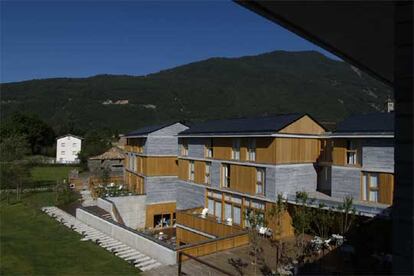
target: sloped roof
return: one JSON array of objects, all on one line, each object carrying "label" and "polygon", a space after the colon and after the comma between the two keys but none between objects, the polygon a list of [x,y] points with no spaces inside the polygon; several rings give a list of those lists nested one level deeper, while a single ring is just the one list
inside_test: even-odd
[{"label": "sloped roof", "polygon": [[57,140],[61,138],[63,138],[69,136],[77,138],[82,140],[85,139],[79,136],[68,133],[69,134],[58,136],[60,137],[56,137],[56,141]]},{"label": "sloped roof", "polygon": [[334,134],[337,133],[394,133],[394,113],[374,113],[358,115],[354,115],[349,117],[343,121],[338,124]]},{"label": "sloped roof", "polygon": [[116,147],[112,147],[112,148],[100,155],[89,158],[91,160],[107,160],[120,159],[124,159],[125,157],[124,153],[121,148]]},{"label": "sloped roof", "polygon": [[233,134],[256,133],[273,133],[278,131],[287,126],[306,115],[302,113],[303,114],[288,114],[263,117],[248,118],[228,119],[207,121],[191,125],[190,128],[180,133],[180,135],[201,134]]},{"label": "sloped roof", "polygon": [[132,136],[136,136],[145,135],[156,131],[168,126],[175,124],[176,122],[172,123],[168,123],[156,125],[148,126],[143,127],[133,131],[126,134],[125,133],[125,137]]}]

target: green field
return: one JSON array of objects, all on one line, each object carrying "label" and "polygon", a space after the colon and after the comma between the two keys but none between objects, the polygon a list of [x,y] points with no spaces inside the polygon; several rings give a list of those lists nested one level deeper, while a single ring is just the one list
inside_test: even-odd
[{"label": "green field", "polygon": [[9,205],[4,201],[0,201],[0,275],[137,275],[139,271],[126,262],[114,256],[109,252],[90,242],[80,242],[81,236],[65,227],[41,212],[39,207],[53,205],[53,193],[44,192],[24,195],[22,202]]},{"label": "green field", "polygon": [[33,167],[31,171],[31,176],[32,180],[37,182],[42,181],[53,181],[60,180],[60,181],[67,178],[70,171],[77,168],[78,167],[68,166],[36,166],[38,167]]}]

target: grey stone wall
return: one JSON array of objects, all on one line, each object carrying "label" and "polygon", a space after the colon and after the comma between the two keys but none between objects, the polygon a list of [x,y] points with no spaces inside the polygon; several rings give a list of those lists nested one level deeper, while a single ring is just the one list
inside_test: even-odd
[{"label": "grey stone wall", "polygon": [[204,158],[204,149],[206,141],[206,139],[200,138],[189,138],[187,139],[188,143],[188,155],[189,157],[200,158]]},{"label": "grey stone wall", "polygon": [[212,162],[211,165],[211,170],[210,174],[211,178],[211,186],[214,187],[220,187],[220,169],[221,163],[219,162]]},{"label": "grey stone wall", "polygon": [[394,143],[393,139],[372,139],[368,140],[364,140],[362,143],[362,160],[363,170],[379,171],[383,171],[394,172]]},{"label": "grey stone wall", "polygon": [[177,200],[176,205],[178,210],[181,210],[204,206],[205,202],[205,194],[206,188],[203,186],[194,184],[190,184],[183,181],[180,181],[177,185]]},{"label": "grey stone wall", "polygon": [[[272,186],[266,187],[267,192],[266,197],[273,198],[279,193],[296,194],[296,192],[301,191],[312,192],[316,191],[317,185],[317,173],[315,169],[313,164],[294,164],[290,165],[278,165],[273,168],[266,168],[267,176],[269,183],[266,184]],[[272,174],[275,176],[273,181]],[[272,185],[274,185],[274,194]],[[274,181],[274,184],[271,182]]]},{"label": "grey stone wall", "polygon": [[332,176],[331,183],[331,196],[342,199],[347,196],[352,196],[356,200],[360,200],[361,170],[358,168],[348,167],[332,166],[331,171]]},{"label": "grey stone wall", "polygon": [[171,125],[151,133],[147,136],[144,148],[144,154],[153,155],[178,155],[178,140],[176,135],[181,132],[189,128],[177,122],[176,124]]},{"label": "grey stone wall", "polygon": [[177,195],[177,185],[178,181],[179,181],[177,177],[145,177],[145,192],[147,197],[146,200],[146,204],[150,204],[166,202],[171,202],[176,201]]}]

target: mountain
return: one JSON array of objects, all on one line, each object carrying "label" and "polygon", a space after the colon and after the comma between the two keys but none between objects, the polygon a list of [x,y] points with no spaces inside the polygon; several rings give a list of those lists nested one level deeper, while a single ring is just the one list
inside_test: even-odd
[{"label": "mountain", "polygon": [[330,59],[315,51],[290,52],[276,51],[259,55],[236,58],[214,58],[181,66],[145,76],[100,75],[87,78],[56,78],[1,84],[1,114],[3,118],[16,111],[35,113],[52,125],[56,129],[69,124],[85,130],[106,127],[122,132],[134,129],[147,124],[178,120],[197,120],[297,112],[306,112],[323,121],[338,121],[351,114],[373,112],[383,109],[384,101],[393,94],[391,89],[382,83],[344,62]]}]

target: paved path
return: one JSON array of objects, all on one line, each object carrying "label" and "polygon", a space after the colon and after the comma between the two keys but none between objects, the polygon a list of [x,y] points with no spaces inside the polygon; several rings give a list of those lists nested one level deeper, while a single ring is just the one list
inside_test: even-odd
[{"label": "paved path", "polygon": [[146,271],[163,266],[158,261],[149,257],[121,242],[85,224],[71,215],[56,207],[52,206],[53,207],[43,207],[41,210],[61,223],[71,229],[77,232],[83,236],[82,241],[92,241],[111,252],[115,255],[134,265],[142,271]]}]

